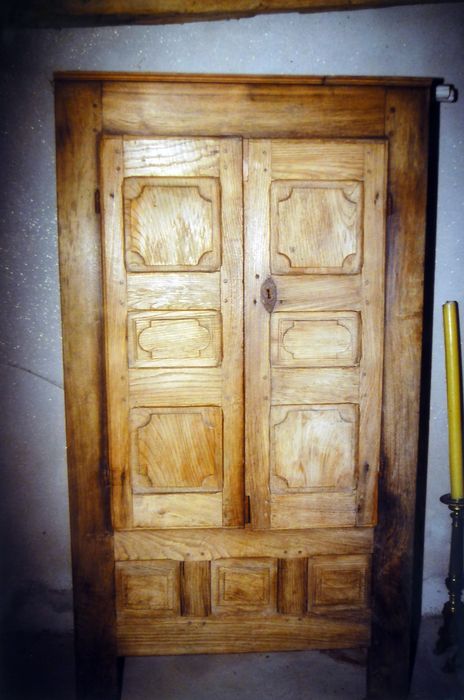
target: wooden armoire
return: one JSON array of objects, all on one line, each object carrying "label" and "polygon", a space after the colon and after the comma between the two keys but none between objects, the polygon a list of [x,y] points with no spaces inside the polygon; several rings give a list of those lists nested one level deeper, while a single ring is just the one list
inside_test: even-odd
[{"label": "wooden armoire", "polygon": [[426,79],[100,74],[56,74],[57,168],[64,355],[79,698],[116,699],[118,691],[116,658],[132,655],[204,653],[370,647],[368,682],[370,697],[404,697],[407,691],[413,631],[413,555],[418,447],[430,97],[432,81]]}]

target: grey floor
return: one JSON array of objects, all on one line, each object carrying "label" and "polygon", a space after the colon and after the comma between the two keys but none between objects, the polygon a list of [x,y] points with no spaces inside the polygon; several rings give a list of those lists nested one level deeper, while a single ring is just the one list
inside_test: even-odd
[{"label": "grey floor", "polygon": [[[252,700],[316,700],[338,698],[345,700],[362,700],[365,696],[365,658],[361,652],[294,652],[288,653],[168,657],[126,659],[122,700]],[[44,634],[32,638],[24,636],[8,643],[3,650],[6,658],[0,700],[74,700],[72,640],[70,635]],[[440,618],[428,618],[423,621],[410,698],[414,700],[464,700],[464,672],[446,673],[442,670],[448,655],[436,656],[433,651],[440,623]]]}]

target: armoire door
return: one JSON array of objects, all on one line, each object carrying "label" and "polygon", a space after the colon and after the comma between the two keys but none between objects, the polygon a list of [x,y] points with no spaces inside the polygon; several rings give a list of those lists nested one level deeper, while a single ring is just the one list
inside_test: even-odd
[{"label": "armoire door", "polygon": [[180,653],[312,648],[364,645],[368,642],[372,535],[375,523],[382,389],[386,171],[386,144],[381,140],[186,138],[104,137],[100,156],[108,438],[116,564],[116,605],[120,653]]}]

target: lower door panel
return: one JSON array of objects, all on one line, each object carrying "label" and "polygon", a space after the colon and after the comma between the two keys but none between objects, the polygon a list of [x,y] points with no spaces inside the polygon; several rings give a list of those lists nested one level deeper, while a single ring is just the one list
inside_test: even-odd
[{"label": "lower door panel", "polygon": [[118,654],[125,655],[213,653],[328,648],[347,648],[368,645],[370,622],[369,599],[372,529],[329,530],[254,532],[250,530],[224,530],[120,531],[115,535],[118,633]]}]

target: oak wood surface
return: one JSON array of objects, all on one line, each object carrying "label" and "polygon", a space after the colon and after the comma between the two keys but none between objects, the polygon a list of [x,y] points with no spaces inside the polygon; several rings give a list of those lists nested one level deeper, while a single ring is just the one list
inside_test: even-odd
[{"label": "oak wood surface", "polygon": [[207,616],[211,610],[210,565],[208,561],[183,561],[181,568],[181,602],[182,612],[183,616],[202,617]]},{"label": "oak wood surface", "polygon": [[244,373],[243,277],[244,251],[242,170],[243,160],[242,145],[240,140],[227,139],[220,142],[220,179],[223,193],[222,220],[223,239],[221,277],[221,302],[223,329],[222,407],[225,427],[224,436],[224,464],[223,523],[224,527],[233,527],[244,526],[244,441],[245,437],[243,381]]},{"label": "oak wood surface", "polygon": [[343,403],[355,403],[359,401],[359,367],[326,367],[322,368],[272,368],[272,399],[274,403],[289,404],[308,403],[328,403],[334,399],[334,392],[336,392],[337,400]]},{"label": "oak wood surface", "polygon": [[130,396],[131,406],[151,405],[155,406],[172,406],[175,398],[175,405],[182,406],[221,405],[222,395],[222,373],[220,368],[192,368],[187,372],[176,368],[164,369],[143,370],[133,369],[129,370]]},{"label": "oak wood surface", "polygon": [[346,556],[319,557],[308,561],[308,578],[309,582],[308,609],[313,612],[320,612],[352,609],[361,610],[370,607],[370,556],[350,554]]},{"label": "oak wood surface", "polygon": [[194,528],[215,527],[222,527],[222,493],[170,493],[152,495],[142,494],[134,494],[132,498],[133,504],[133,523],[135,527],[171,528],[180,527]]},{"label": "oak wood surface", "polygon": [[[388,341],[384,372],[387,402],[384,405],[383,472],[380,486],[381,524],[376,533],[376,559],[374,564],[374,644],[370,659],[371,697],[393,698],[404,692],[408,682],[409,642],[411,641],[411,583],[414,490],[418,411],[415,408],[419,394],[419,371],[411,348],[420,348],[421,311],[422,312],[421,261],[423,251],[423,219],[425,206],[424,155],[427,143],[425,125],[429,81],[415,83],[421,87],[415,91],[389,90],[387,122],[384,126],[384,87],[382,80],[355,84],[346,81],[343,94],[348,110],[331,98],[335,83],[305,87],[285,78],[274,92],[265,79],[243,81],[243,88],[234,91],[230,104],[240,108],[236,112],[251,116],[251,104],[256,100],[258,124],[254,136],[344,137],[385,136],[392,142],[389,176],[393,184],[393,211],[389,222],[387,324]],[[205,509],[199,501],[196,506],[198,520],[191,533],[174,529],[183,526],[174,503],[161,504],[155,522],[160,523],[167,515],[172,518],[167,540],[154,530],[116,532],[117,557],[138,560],[172,559],[189,561],[191,556],[200,564],[205,582],[205,558],[266,557],[287,560],[295,556],[300,562],[306,557],[329,557],[326,565],[320,560],[318,573],[331,595],[326,599],[310,587],[309,594],[317,601],[301,622],[283,626],[269,611],[264,619],[267,621],[253,649],[272,649],[275,645],[290,644],[286,632],[294,629],[297,647],[368,644],[368,613],[360,612],[361,596],[350,616],[343,610],[342,623],[331,611],[339,597],[354,601],[353,591],[361,580],[366,557],[357,562],[348,558],[369,552],[372,530],[347,526],[356,518],[356,504],[346,503],[341,512],[345,528],[314,530],[317,536],[281,531],[274,540],[262,531],[249,532],[256,540],[250,540],[246,531],[223,531],[221,508],[215,510],[218,530],[205,530]],[[192,629],[185,624],[188,617],[177,619],[170,632],[167,618],[157,627],[142,628],[131,612],[121,612],[118,633],[120,636],[119,653],[175,653],[176,644],[179,650],[207,650],[209,636],[215,650],[243,651],[239,638],[232,639],[240,629],[251,637],[256,621],[249,620],[249,632],[233,616],[221,632],[216,620],[208,619],[207,631],[195,622]],[[187,385],[178,368],[130,369],[131,406],[143,407],[149,399],[157,406],[172,406],[173,395],[181,406],[203,406],[205,391],[208,405],[221,406],[223,391],[219,368],[191,368]],[[295,368],[293,385],[288,367],[272,369],[273,406],[277,399],[289,404],[299,405],[302,387],[314,403],[330,403],[335,376],[343,380],[340,384],[342,400],[351,403],[359,402],[359,367]],[[365,311],[362,286],[350,279],[350,275],[327,275],[323,282],[311,273],[300,287],[298,276],[287,279],[282,275],[282,311],[337,311],[339,294],[345,293],[353,312]],[[179,116],[177,111],[169,126],[178,136],[185,116],[204,118],[204,112],[196,110],[192,95],[198,76],[186,90],[186,76],[160,79],[158,87],[149,84],[153,76],[146,78],[145,89],[136,81],[137,104],[147,105],[153,96],[154,104],[170,103],[163,118],[167,119],[170,110],[187,110]],[[165,137],[155,113],[145,106],[142,118],[127,126],[133,84],[129,77],[118,90],[108,91],[110,80],[106,80],[108,128],[142,137],[151,136],[156,128]],[[88,118],[74,123],[68,114],[65,120],[71,122],[71,134],[77,143],[78,128],[88,135],[84,143],[91,144],[95,158],[94,128]],[[342,554],[347,560],[341,561],[351,582],[345,592],[333,587],[336,580],[330,565]],[[137,300],[133,311],[143,311],[145,293],[148,300],[156,298],[156,292],[146,287],[146,278],[129,298]],[[296,116],[288,121],[286,111],[279,108],[269,117],[264,103],[278,97],[282,101],[288,96],[290,109]],[[222,118],[218,109],[206,118],[204,135],[218,135]],[[312,100],[324,95],[322,100],[324,125],[301,97],[306,90]],[[139,527],[154,511],[147,507],[144,495],[136,495]],[[87,364],[98,363],[102,340],[89,348],[81,348]],[[77,216],[95,218],[86,196],[77,202]],[[307,512],[307,505],[290,503],[285,495],[288,518]],[[355,98],[366,95],[360,100],[366,114],[344,117]],[[98,230],[94,221],[86,230],[94,252],[98,251]],[[99,439],[99,425],[86,421],[86,446],[93,438]],[[88,292],[93,310],[100,308],[98,286],[89,286]],[[172,301],[185,299],[185,290],[173,279]],[[317,292],[324,296],[321,305],[305,306],[305,298]],[[399,379],[398,364],[394,360],[398,348],[403,348],[406,359]],[[173,102],[169,103],[167,90],[161,96],[159,85],[176,85]],[[102,666],[112,672],[113,653],[99,647],[106,661]],[[240,581],[236,570],[230,579],[231,590],[240,594]],[[249,136],[251,129],[235,121],[236,135]],[[212,308],[217,308],[217,281],[211,284]],[[343,281],[335,295],[328,289],[337,277]],[[241,87],[237,77],[227,78],[223,86]],[[68,305],[64,327],[70,329],[73,309]],[[105,503],[105,486],[91,486]],[[205,78],[204,87],[212,88],[220,79]],[[99,586],[107,591],[112,584],[106,575]],[[68,261],[64,257],[64,282],[67,285]],[[77,182],[62,171],[60,181]],[[300,178],[305,166],[300,165],[294,171]],[[90,499],[99,514],[98,498]],[[93,392],[101,392],[101,384],[93,384]],[[318,382],[314,370],[324,370]],[[287,593],[280,592],[277,600],[285,600]],[[64,211],[60,213],[60,222],[67,222]],[[79,485],[78,491],[84,498],[88,496]],[[66,370],[72,385],[72,368]],[[91,639],[95,631],[84,630]],[[195,109],[190,113],[187,106],[190,102]],[[251,574],[250,585],[257,591]],[[139,166],[134,159],[134,174]],[[396,82],[405,86],[414,82]],[[330,115],[330,104],[336,110]],[[306,498],[308,494],[292,494]],[[295,542],[288,541],[295,534]]]},{"label": "oak wood surface", "polygon": [[248,141],[245,153],[244,164],[245,248],[244,254],[245,262],[245,364],[246,424],[245,436],[246,488],[251,500],[251,524],[254,529],[269,528],[271,511],[269,476],[269,416],[271,397],[269,315],[261,301],[261,288],[270,274],[269,245],[269,208],[268,195],[270,186],[271,152],[270,141]]},{"label": "oak wood surface", "polygon": [[[110,455],[113,483],[114,524],[118,527],[175,527],[240,526],[243,522],[243,405],[242,384],[243,362],[242,321],[242,143],[236,139],[128,139],[105,137],[101,157],[103,244],[105,274],[106,354]],[[167,274],[167,291],[162,292],[151,309],[156,292],[164,287],[163,275]],[[193,291],[190,297],[189,275],[193,272]],[[205,368],[198,381],[194,371]],[[137,311],[127,311],[136,299]],[[197,309],[198,297],[205,308]],[[207,278],[204,288],[200,275]]]},{"label": "oak wood surface", "polygon": [[[105,466],[104,387],[102,381],[101,279],[100,275],[99,224],[94,208],[94,193],[98,185],[96,135],[101,131],[101,111],[100,88],[98,83],[63,84],[56,82],[56,117],[59,242],[65,397],[74,595],[77,686],[79,700],[116,700],[118,693],[116,660],[113,543]],[[99,574],[95,576],[97,561]]]},{"label": "oak wood surface", "polygon": [[145,622],[125,618],[118,623],[118,653],[127,656],[135,655],[211,653],[234,653],[271,651],[278,647],[283,650],[323,649],[350,648],[368,645],[370,639],[368,616],[364,616],[357,611],[355,616],[349,614],[334,616],[310,616],[302,617],[281,615],[232,618],[221,616],[202,619],[181,618],[169,619],[158,618],[150,625]]},{"label": "oak wood surface", "polygon": [[381,474],[379,484],[379,524],[376,530],[373,564],[373,645],[370,653],[368,679],[370,698],[407,698],[413,655],[413,627],[412,572],[414,557],[414,530],[421,379],[421,350],[423,315],[423,291],[426,218],[429,92],[421,90],[404,91],[392,89],[387,93],[385,130],[390,142],[389,161],[389,183],[393,205],[387,223],[386,297]]},{"label": "oak wood surface", "polygon": [[193,83],[187,81],[175,83],[125,82],[103,82],[103,102],[104,128],[106,132],[137,136],[148,134],[177,137],[181,134],[187,136],[197,136],[199,132],[204,136],[235,136],[263,138],[269,136],[302,137],[310,132],[312,137],[363,138],[384,136],[384,88],[380,86],[308,86],[293,84],[283,86],[268,84],[249,84]]},{"label": "oak wood surface", "polygon": [[373,532],[371,528],[341,528],[320,529],[314,528],[306,530],[278,531],[252,531],[248,529],[213,529],[192,531],[180,530],[161,531],[157,530],[122,530],[115,532],[115,556],[117,560],[171,559],[190,561],[208,560],[218,558],[256,557],[260,555],[282,559],[335,554],[364,553],[372,550]]},{"label": "oak wood surface", "polygon": [[279,583],[278,588],[279,594],[277,607],[280,613],[287,614],[295,614],[300,615],[305,613],[307,609],[307,578],[308,562],[304,557],[299,559],[280,559],[278,563],[278,573]]},{"label": "oak wood surface", "polygon": [[112,520],[114,528],[123,527],[132,520],[132,505],[130,481],[127,477],[130,455],[128,428],[129,414],[128,389],[127,344],[126,332],[121,333],[121,328],[126,328],[126,271],[121,249],[124,223],[122,214],[123,152],[123,143],[121,138],[102,140],[100,157],[101,169],[102,247],[104,294],[104,336],[105,344],[107,420],[108,438],[108,455],[111,478]]},{"label": "oak wood surface", "polygon": [[[302,527],[352,525],[355,517],[360,523],[375,525],[376,507],[374,503],[379,457],[383,331],[384,253],[386,186],[386,147],[381,140],[289,141],[271,140],[270,184],[270,222],[263,220],[259,226],[265,232],[270,225],[270,267],[276,286],[277,303],[271,319],[271,442],[270,447],[271,521],[272,527]],[[300,283],[309,298],[299,295],[301,313],[280,312],[280,284],[288,277],[295,279],[292,291],[296,294]],[[331,291],[320,282],[311,289],[304,279],[320,280],[330,275]],[[353,309],[344,294],[347,289],[356,291]],[[325,311],[324,293],[328,293],[334,312]],[[360,277],[356,286],[343,279]],[[331,506],[325,499],[331,493]],[[262,236],[263,248],[269,246]]]},{"label": "oak wood surface", "polygon": [[172,272],[158,276],[144,273],[128,274],[127,279],[127,299],[128,309],[133,310],[159,309],[174,308],[179,310],[192,308],[199,309],[220,309],[220,273],[211,273],[207,275],[200,273],[190,273],[187,280],[184,274]]},{"label": "oak wood surface", "polygon": [[274,75],[258,74],[204,74],[128,72],[56,71],[54,75],[55,80],[77,82],[81,81],[130,82],[149,82],[172,83],[178,82],[228,84],[235,83],[246,84],[299,85],[303,86],[316,85],[348,85],[395,87],[429,87],[437,79],[426,77],[383,76],[328,76],[286,75],[278,74]]},{"label": "oak wood surface", "polygon": [[365,147],[365,163],[364,192],[365,199],[364,222],[364,235],[369,238],[369,244],[364,245],[364,254],[362,278],[363,289],[361,315],[362,321],[362,350],[360,364],[360,411],[357,500],[357,524],[361,526],[377,524],[377,484],[379,468],[381,429],[384,328],[385,262],[385,238],[387,190],[387,151],[386,144],[371,144]]},{"label": "oak wood surface", "polygon": [[78,0],[62,0],[58,3],[51,3],[46,0],[23,0],[22,5],[10,14],[12,22],[17,25],[34,26],[80,26],[129,23],[150,24],[159,24],[179,22],[249,17],[264,13],[301,12],[317,12],[387,7],[394,5],[425,4],[433,0],[363,0],[205,0],[200,4],[194,0],[88,0],[85,4]]},{"label": "oak wood surface", "polygon": [[180,590],[181,586],[180,575],[180,565],[176,562],[164,560],[165,561],[127,562],[119,562],[116,566],[116,603],[119,617],[126,614],[136,618],[157,617],[173,617],[180,614]]}]

